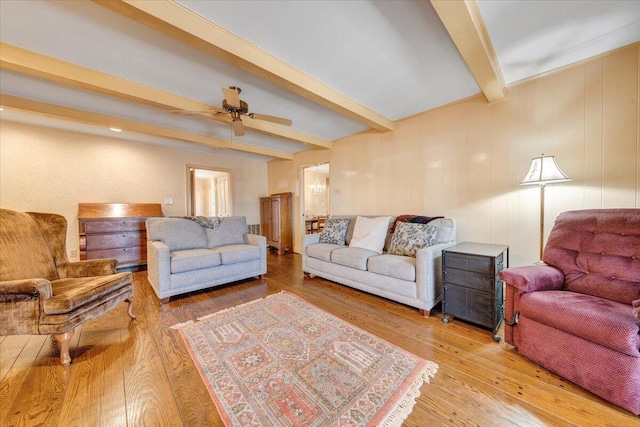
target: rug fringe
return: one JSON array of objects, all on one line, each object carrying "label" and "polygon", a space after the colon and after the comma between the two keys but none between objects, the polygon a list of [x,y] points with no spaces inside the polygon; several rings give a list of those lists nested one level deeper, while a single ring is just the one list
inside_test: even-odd
[{"label": "rug fringe", "polygon": [[431,361],[426,361],[426,365],[410,386],[405,395],[392,410],[390,414],[378,425],[381,427],[400,427],[404,421],[412,411],[417,399],[420,395],[420,389],[424,383],[429,383],[431,378],[433,378],[437,372],[439,368],[437,364]]},{"label": "rug fringe", "polygon": [[183,327],[187,326],[194,323],[194,321],[193,320],[189,320],[189,321],[181,323],[180,323],[170,326],[170,329],[179,329]]},{"label": "rug fringe", "polygon": [[223,309],[213,313],[208,314],[204,316],[197,318],[197,321],[205,320],[225,313],[229,311],[237,309],[257,303],[263,300],[268,299],[277,295],[287,293],[283,290],[277,293],[268,295],[264,297],[246,302],[241,304]]},{"label": "rug fringe", "polygon": [[[212,313],[197,318],[196,321],[206,320],[211,318],[225,313],[229,311],[233,310],[256,303],[260,301],[265,300],[280,294],[285,294],[288,292],[281,290],[280,292],[273,294],[268,295],[265,297],[254,300],[252,300],[242,304],[234,306]],[[194,323],[195,321],[191,320],[186,322],[176,324],[170,327],[170,329],[179,329],[190,325]]]}]

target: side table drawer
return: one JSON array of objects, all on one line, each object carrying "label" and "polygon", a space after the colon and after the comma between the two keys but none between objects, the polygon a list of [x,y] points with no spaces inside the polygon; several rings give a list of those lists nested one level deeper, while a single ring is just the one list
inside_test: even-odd
[{"label": "side table drawer", "polygon": [[485,274],[489,274],[494,275],[502,269],[502,254],[494,258],[490,257],[452,253],[446,253],[446,267],[450,267],[452,268]]},{"label": "side table drawer", "polygon": [[454,269],[447,266],[444,272],[444,282],[451,284],[462,286],[484,291],[493,291],[495,284],[495,280],[494,276],[481,274],[471,271],[466,271]]},{"label": "side table drawer", "polygon": [[495,307],[496,301],[493,293],[480,292],[467,288],[445,283],[445,292],[446,298],[445,302],[446,308],[446,314],[450,314],[454,316],[486,327],[493,328],[495,320]]}]

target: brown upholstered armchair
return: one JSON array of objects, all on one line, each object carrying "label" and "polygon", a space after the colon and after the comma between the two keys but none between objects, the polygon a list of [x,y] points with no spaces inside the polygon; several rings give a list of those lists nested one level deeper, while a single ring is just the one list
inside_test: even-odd
[{"label": "brown upholstered armchair", "polygon": [[35,334],[51,334],[60,346],[60,363],[65,366],[71,363],[69,344],[75,328],[86,321],[96,318],[109,311],[122,301],[129,301],[128,314],[134,320],[131,303],[133,295],[131,272],[116,273],[116,259],[107,259],[69,262],[66,253],[66,235],[67,223],[64,217],[56,214],[38,213],[24,213],[0,209],[0,335]]},{"label": "brown upholstered armchair", "polygon": [[505,326],[505,341],[517,347],[520,354],[609,401],[636,414],[640,415],[640,209],[593,209],[564,212],[557,217],[544,251],[543,260],[545,265],[526,266],[504,269],[499,274],[506,284],[505,318],[514,320]]}]

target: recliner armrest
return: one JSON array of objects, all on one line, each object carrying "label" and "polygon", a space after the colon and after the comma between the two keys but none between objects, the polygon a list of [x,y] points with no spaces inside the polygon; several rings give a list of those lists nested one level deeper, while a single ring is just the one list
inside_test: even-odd
[{"label": "recliner armrest", "polygon": [[107,258],[105,259],[100,259],[86,260],[75,262],[70,262],[58,265],[58,272],[61,278],[73,278],[84,277],[103,276],[117,273],[117,260],[113,258]]},{"label": "recliner armrest", "polygon": [[640,299],[639,299],[632,302],[632,306],[634,307],[633,313],[635,314],[636,318],[640,319]]},{"label": "recliner armrest", "polygon": [[507,285],[512,286],[522,292],[530,292],[548,290],[558,290],[562,289],[564,282],[564,274],[557,268],[547,265],[528,266],[516,267],[504,269],[499,273],[500,277]]}]

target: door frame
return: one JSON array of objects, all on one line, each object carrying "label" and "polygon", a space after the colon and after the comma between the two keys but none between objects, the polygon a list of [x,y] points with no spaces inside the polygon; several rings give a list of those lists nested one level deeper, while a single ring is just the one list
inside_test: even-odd
[{"label": "door frame", "polygon": [[305,194],[308,189],[305,180],[305,171],[306,169],[324,165],[328,165],[329,169],[329,172],[327,176],[329,183],[326,188],[327,194],[328,211],[327,214],[331,215],[331,210],[332,206],[330,194],[330,182],[331,170],[330,161],[325,161],[317,163],[304,165],[300,165],[299,175],[300,189],[299,206],[300,212],[298,230],[300,234],[300,248],[302,248],[302,240],[306,232]]},{"label": "door frame", "polygon": [[195,213],[195,201],[193,196],[195,189],[195,170],[205,170],[215,172],[222,172],[228,174],[229,186],[228,202],[229,206],[229,215],[233,216],[233,196],[232,198],[233,191],[232,184],[233,182],[231,169],[224,168],[205,165],[190,164],[186,164],[185,168],[186,172],[186,209],[187,215],[193,216]]}]

